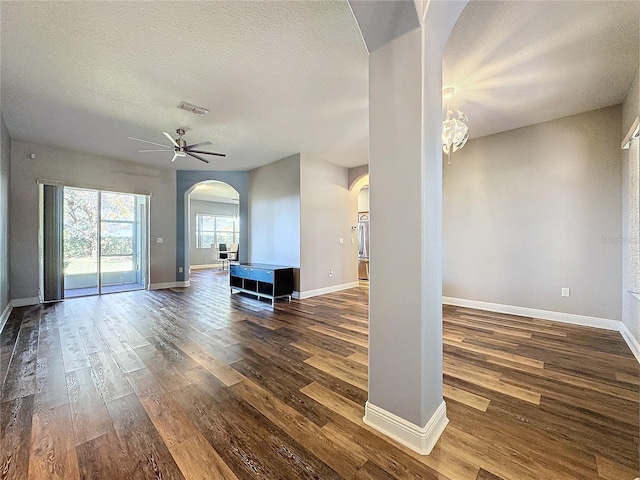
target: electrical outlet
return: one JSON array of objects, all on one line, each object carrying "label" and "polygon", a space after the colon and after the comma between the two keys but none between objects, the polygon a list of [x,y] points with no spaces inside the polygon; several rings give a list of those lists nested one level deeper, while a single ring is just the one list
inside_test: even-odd
[{"label": "electrical outlet", "polygon": [[178,270],[179,273],[183,273],[183,267],[179,267]]},{"label": "electrical outlet", "polygon": [[163,242],[163,238],[160,237],[156,238],[157,245],[158,244],[162,244]]},{"label": "electrical outlet", "polygon": [[331,277],[332,277],[334,272],[331,268],[328,272],[328,276]]},{"label": "electrical outlet", "polygon": [[339,239],[339,244],[343,244],[344,242],[344,240],[341,236]]},{"label": "electrical outlet", "polygon": [[570,288],[562,288],[562,289],[561,293],[562,297],[570,297]]}]

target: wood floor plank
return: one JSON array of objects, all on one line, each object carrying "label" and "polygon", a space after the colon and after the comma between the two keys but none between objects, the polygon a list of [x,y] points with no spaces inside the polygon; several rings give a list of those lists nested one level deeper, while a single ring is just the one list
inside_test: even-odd
[{"label": "wood floor plank", "polygon": [[33,395],[14,399],[0,404],[0,471],[2,480],[16,480],[28,478],[29,454],[31,442],[32,416],[34,399]]},{"label": "wood floor plank", "polygon": [[170,448],[179,444],[198,433],[197,429],[190,419],[160,384],[156,377],[147,368],[131,373],[128,377],[139,400],[156,429],[166,445]]},{"label": "wood floor plank", "polygon": [[610,480],[633,479],[637,478],[640,473],[640,471],[622,465],[618,462],[613,461],[600,455],[596,455],[597,468],[599,477],[604,480]]},{"label": "wood floor plank", "polygon": [[450,385],[445,384],[443,387],[443,394],[446,399],[454,400],[481,411],[486,412],[491,400],[455,387]]},{"label": "wood floor plank", "polygon": [[69,403],[68,393],[66,387],[66,381],[63,357],[60,349],[48,349],[38,355],[36,367],[36,392],[34,398],[34,413],[40,412],[46,410],[65,404]]},{"label": "wood floor plank", "polygon": [[278,400],[266,391],[253,383],[245,380],[230,387],[236,395],[241,397],[293,438],[305,445],[306,448],[337,472],[347,478],[353,477],[361,466],[365,463],[367,459],[352,452],[348,455],[317,426],[288,406]]},{"label": "wood floor plank", "polygon": [[127,456],[120,443],[114,430],[111,431],[82,444],[78,445],[76,449],[80,473],[80,477],[85,480],[122,479],[135,478],[138,473],[134,471],[130,471],[131,465]]},{"label": "wood floor plank", "polygon": [[68,403],[60,406],[39,412],[33,415],[29,469],[29,479],[37,480],[44,479],[51,479],[72,480],[80,478],[78,463],[70,412]]},{"label": "wood floor plank", "polygon": [[90,366],[88,356],[76,325],[72,322],[68,322],[60,325],[59,330],[65,368],[65,372],[69,372],[88,367]]},{"label": "wood floor plank", "polygon": [[125,376],[109,351],[108,350],[89,354],[92,376],[95,385],[105,401],[116,399],[129,394],[132,392],[130,385]]},{"label": "wood floor plank", "polygon": [[210,372],[226,385],[230,386],[243,380],[244,376],[237,372],[231,367],[213,356],[207,352],[200,346],[192,341],[180,347],[184,352]]},{"label": "wood floor plank", "polygon": [[364,406],[351,401],[343,397],[315,382],[314,382],[300,389],[301,392],[335,412],[354,422],[358,422],[364,416]]},{"label": "wood floor plank", "polygon": [[170,449],[172,455],[179,467],[182,473],[187,480],[205,480],[211,478],[223,480],[235,480],[237,477],[222,460],[218,454],[202,435],[198,433],[178,445],[174,446]]},{"label": "wood floor plank", "polygon": [[121,460],[126,466],[126,471],[135,478],[152,478],[183,479],[184,477],[135,394],[132,394],[107,402],[107,406],[118,439],[126,456]]},{"label": "wood floor plank", "polygon": [[76,445],[86,442],[110,431],[113,427],[102,396],[96,387],[92,378],[91,368],[84,368],[66,373],[66,383],[70,406]]},{"label": "wood floor plank", "polygon": [[136,353],[155,376],[166,391],[170,391],[174,389],[180,388],[189,384],[189,382],[171,360],[166,358],[157,348],[150,344],[136,349]]},{"label": "wood floor plank", "polygon": [[357,352],[353,354],[346,357],[348,359],[360,364],[368,367],[368,363],[369,359],[368,353],[361,352]]},{"label": "wood floor plank", "polygon": [[7,371],[2,390],[2,401],[6,401],[21,397],[29,396],[34,394],[36,390],[36,374],[39,326],[39,317],[38,312],[31,309],[24,315],[20,329],[16,339],[16,342]]}]

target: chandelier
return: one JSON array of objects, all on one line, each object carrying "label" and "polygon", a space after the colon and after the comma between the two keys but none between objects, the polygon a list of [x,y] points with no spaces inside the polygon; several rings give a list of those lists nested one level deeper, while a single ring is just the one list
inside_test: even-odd
[{"label": "chandelier", "polygon": [[453,86],[443,90],[443,97],[447,102],[447,112],[442,123],[442,135],[443,149],[444,153],[448,155],[448,164],[450,164],[451,157],[451,153],[461,149],[467,142],[469,134],[468,123],[468,119],[466,115],[460,111],[456,111],[457,115],[450,109],[449,100],[453,98],[454,90]]}]

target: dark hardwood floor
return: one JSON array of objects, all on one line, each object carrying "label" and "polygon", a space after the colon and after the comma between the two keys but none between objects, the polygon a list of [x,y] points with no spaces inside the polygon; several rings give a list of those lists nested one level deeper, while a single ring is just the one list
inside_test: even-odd
[{"label": "dark hardwood floor", "polygon": [[228,293],[228,275],[202,269],[192,273],[192,288],[74,298],[58,304],[14,309],[0,338],[0,376],[2,383],[0,427],[0,479],[15,479],[355,479],[544,480],[579,479],[633,480],[639,473],[639,366],[618,333],[452,307],[444,308],[444,391],[450,423],[431,455],[423,457],[387,439],[362,423],[367,391],[367,286],[301,301],[270,303]]}]

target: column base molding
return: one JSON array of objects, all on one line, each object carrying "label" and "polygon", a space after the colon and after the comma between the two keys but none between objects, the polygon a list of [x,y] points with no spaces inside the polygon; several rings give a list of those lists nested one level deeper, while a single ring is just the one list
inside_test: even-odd
[{"label": "column base molding", "polygon": [[367,402],[365,408],[365,415],[363,418],[364,423],[375,429],[396,441],[422,455],[429,455],[440,437],[449,421],[446,415],[446,405],[444,399],[441,404],[437,409],[424,427],[420,427],[400,417],[372,404]]}]

